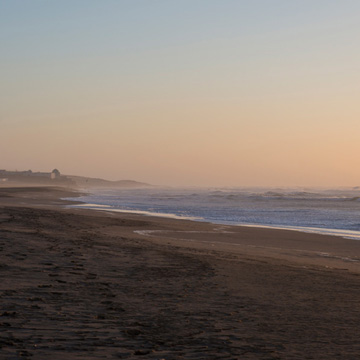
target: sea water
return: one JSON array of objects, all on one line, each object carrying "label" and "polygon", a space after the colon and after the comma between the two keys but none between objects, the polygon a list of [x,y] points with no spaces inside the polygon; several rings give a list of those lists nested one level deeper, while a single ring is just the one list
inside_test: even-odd
[{"label": "sea water", "polygon": [[310,232],[337,235],[360,240],[360,188],[338,189],[289,189],[279,188],[275,189],[225,188],[190,188],[182,189],[153,187],[141,189],[105,189],[93,190],[86,195],[75,199],[85,203],[77,206],[106,211],[131,212],[135,213],[211,222],[221,224],[255,226],[281,228]]}]

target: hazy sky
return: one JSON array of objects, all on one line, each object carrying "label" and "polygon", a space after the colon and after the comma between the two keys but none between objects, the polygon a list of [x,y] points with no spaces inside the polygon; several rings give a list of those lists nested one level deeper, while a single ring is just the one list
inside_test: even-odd
[{"label": "hazy sky", "polygon": [[263,185],[279,186],[288,185],[360,185],[360,10],[360,0],[67,0],[0,0],[0,169],[17,170],[50,171],[56,166],[62,173],[116,179],[131,179],[157,184],[223,186]]}]

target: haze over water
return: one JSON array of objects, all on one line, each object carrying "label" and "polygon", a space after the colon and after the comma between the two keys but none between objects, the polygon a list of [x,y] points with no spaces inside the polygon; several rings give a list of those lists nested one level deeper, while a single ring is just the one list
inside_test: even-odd
[{"label": "haze over water", "polygon": [[81,0],[44,1],[0,0],[0,92],[2,100],[0,112],[0,169],[46,171],[57,167],[61,173],[105,178],[113,180],[132,179],[158,185],[204,186],[355,186],[360,184],[360,169],[357,165],[357,156],[360,152],[360,112],[358,104],[360,77],[360,2],[352,0],[253,0],[130,0],[108,1]]}]

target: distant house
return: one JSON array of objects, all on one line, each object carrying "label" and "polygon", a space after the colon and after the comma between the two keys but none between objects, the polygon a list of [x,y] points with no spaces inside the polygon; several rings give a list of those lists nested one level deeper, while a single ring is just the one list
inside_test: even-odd
[{"label": "distant house", "polygon": [[60,177],[61,175],[58,169],[54,169],[51,173],[50,177],[52,178],[50,179],[56,179]]}]

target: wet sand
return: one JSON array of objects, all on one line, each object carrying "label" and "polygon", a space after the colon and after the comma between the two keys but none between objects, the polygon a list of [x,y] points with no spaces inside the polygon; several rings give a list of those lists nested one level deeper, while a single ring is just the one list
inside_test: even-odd
[{"label": "wet sand", "polygon": [[58,198],[75,195],[68,190],[45,188],[0,188],[0,359],[7,359],[179,359],[357,359],[360,355],[360,264],[360,242],[333,237],[289,231],[227,226],[116,213],[64,208],[68,203]]}]

